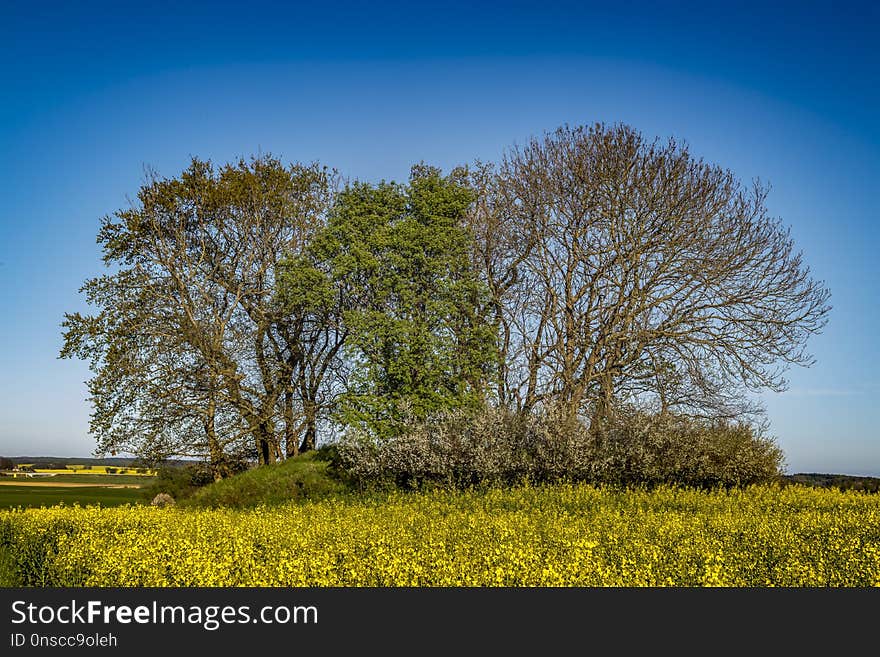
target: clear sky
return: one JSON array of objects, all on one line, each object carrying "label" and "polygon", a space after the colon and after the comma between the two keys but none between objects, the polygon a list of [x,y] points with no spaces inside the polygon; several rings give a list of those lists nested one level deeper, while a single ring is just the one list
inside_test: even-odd
[{"label": "clear sky", "polygon": [[880,247],[876,190],[880,176],[880,6],[876,3],[759,3],[545,2],[535,3],[350,3],[176,2],[0,3],[0,455],[90,456],[94,445],[88,429],[84,363],[58,359],[63,312],[87,309],[77,290],[85,279],[102,271],[95,235],[102,216],[126,205],[143,181],[146,165],[170,177],[178,174],[193,155],[221,162],[266,151],[289,161],[321,161],[350,177],[371,180],[405,178],[412,163],[423,161],[446,168],[477,159],[496,160],[507,147],[565,123],[626,122],[650,136],[683,138],[697,155],[733,170],[744,182],[758,177],[771,183],[770,210],[788,225],[813,274],[831,288],[833,308],[826,331],[808,344],[817,364],[790,372],[790,391],[764,395],[773,434],[786,453],[787,471],[880,476],[880,349],[877,345],[880,287],[875,261]]}]

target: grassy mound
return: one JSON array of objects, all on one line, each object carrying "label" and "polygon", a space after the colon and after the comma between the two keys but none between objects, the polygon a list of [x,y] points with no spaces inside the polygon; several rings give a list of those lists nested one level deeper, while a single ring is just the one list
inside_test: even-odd
[{"label": "grassy mound", "polygon": [[346,492],[347,487],[329,472],[329,461],[323,459],[321,452],[308,452],[275,465],[265,465],[197,489],[191,496],[177,501],[181,506],[213,508],[223,507],[236,508],[251,508],[263,505],[271,506],[294,501],[317,500],[337,496]]}]

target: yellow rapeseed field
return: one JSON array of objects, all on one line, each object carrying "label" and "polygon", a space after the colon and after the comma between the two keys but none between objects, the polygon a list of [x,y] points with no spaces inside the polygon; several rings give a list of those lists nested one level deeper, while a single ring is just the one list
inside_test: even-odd
[{"label": "yellow rapeseed field", "polygon": [[702,492],[671,487],[652,490],[610,490],[580,484],[474,492],[400,493],[372,501],[336,500],[243,511],[143,507],[61,507],[0,512],[0,543],[9,554],[25,584],[55,586],[805,586],[880,586],[880,495],[793,487],[762,486],[730,491]]}]

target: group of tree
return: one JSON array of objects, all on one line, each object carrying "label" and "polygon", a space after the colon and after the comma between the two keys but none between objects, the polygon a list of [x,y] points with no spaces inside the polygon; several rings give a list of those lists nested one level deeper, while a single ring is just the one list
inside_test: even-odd
[{"label": "group of tree", "polygon": [[786,227],[768,212],[764,185],[744,185],[728,170],[705,163],[679,141],[648,140],[628,125],[564,127],[506,152],[499,164],[474,163],[445,173],[424,164],[413,167],[408,182],[343,183],[334,171],[318,164],[284,164],[270,155],[219,166],[196,158],[179,177],[168,179],[151,172],[132,206],[105,217],[98,235],[108,273],[86,281],[82,289],[96,313],[65,315],[63,356],[88,359],[94,375],[88,383],[98,453],[130,452],[150,461],[176,456],[206,458],[216,479],[236,469],[244,458],[268,464],[314,448],[320,440],[352,427],[380,443],[441,412],[500,408],[523,417],[550,409],[587,426],[592,440],[601,444],[620,407],[718,420],[759,414],[750,392],[784,389],[787,366],[810,364],[806,339],[823,328],[829,309],[827,288],[812,278]]}]

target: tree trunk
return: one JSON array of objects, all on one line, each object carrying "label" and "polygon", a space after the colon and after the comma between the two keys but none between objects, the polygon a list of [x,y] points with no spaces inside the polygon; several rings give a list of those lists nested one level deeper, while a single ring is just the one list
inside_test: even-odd
[{"label": "tree trunk", "polygon": [[284,406],[284,412],[285,424],[284,428],[285,454],[286,458],[290,458],[296,456],[299,452],[299,448],[297,432],[297,427],[294,426],[295,422],[294,415],[294,398],[292,389],[290,387],[285,391]]},{"label": "tree trunk", "polygon": [[590,431],[597,446],[601,446],[605,441],[608,422],[611,418],[613,411],[613,377],[606,373],[602,378],[600,383],[601,387],[599,394],[596,400],[592,418],[591,417]]},{"label": "tree trunk", "polygon": [[225,456],[216,435],[215,424],[215,403],[213,399],[209,401],[206,415],[203,423],[206,435],[210,461],[210,467],[212,475],[215,481],[219,481],[227,474],[225,468]]},{"label": "tree trunk", "polygon": [[265,421],[259,423],[254,432],[255,444],[258,454],[260,466],[275,463],[276,457],[275,440],[272,432]]},{"label": "tree trunk", "polygon": [[303,440],[299,448],[300,453],[316,449],[316,441],[317,405],[313,399],[303,399],[304,420],[305,430]]}]

